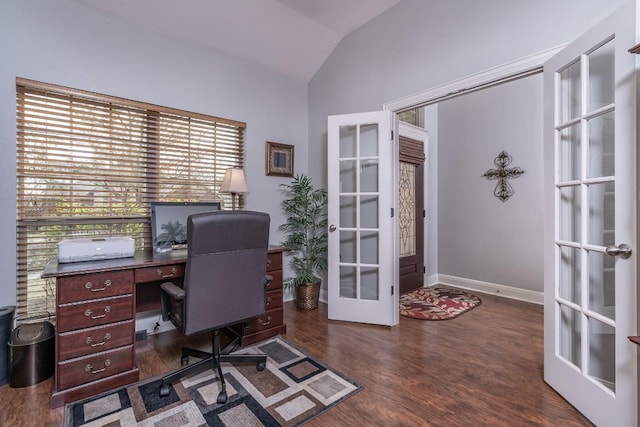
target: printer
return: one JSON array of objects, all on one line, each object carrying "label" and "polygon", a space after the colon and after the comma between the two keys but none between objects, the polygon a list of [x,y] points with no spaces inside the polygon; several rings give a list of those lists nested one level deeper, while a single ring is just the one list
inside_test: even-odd
[{"label": "printer", "polygon": [[135,252],[135,242],[133,238],[127,237],[96,237],[92,238],[74,238],[61,240],[58,244],[58,263],[64,263],[99,260],[132,257]]}]

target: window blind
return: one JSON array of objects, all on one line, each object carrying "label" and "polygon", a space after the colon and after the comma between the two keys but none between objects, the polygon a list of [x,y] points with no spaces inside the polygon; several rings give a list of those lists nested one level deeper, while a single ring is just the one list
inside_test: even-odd
[{"label": "window blind", "polygon": [[[231,207],[231,195],[219,193],[226,169],[244,167],[244,138],[246,123],[23,79],[17,79],[17,315],[46,312],[55,313],[55,285],[39,277],[48,261],[57,256],[57,242],[64,238],[90,236],[129,236],[135,239],[137,249],[151,248],[150,201],[221,201],[224,207]],[[244,206],[244,197],[239,197],[240,207]]]}]

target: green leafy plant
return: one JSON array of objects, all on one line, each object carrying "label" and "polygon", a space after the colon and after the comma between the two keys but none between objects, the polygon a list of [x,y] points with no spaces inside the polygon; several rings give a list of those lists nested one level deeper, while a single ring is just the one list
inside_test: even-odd
[{"label": "green leafy plant", "polygon": [[280,226],[285,236],[282,244],[291,250],[289,255],[291,267],[295,273],[295,277],[284,279],[285,286],[297,286],[307,283],[316,283],[320,281],[319,275],[327,269],[327,192],[323,189],[314,189],[311,179],[303,174],[297,174],[289,184],[280,184],[283,188],[287,198],[280,203],[287,217],[286,223]]}]

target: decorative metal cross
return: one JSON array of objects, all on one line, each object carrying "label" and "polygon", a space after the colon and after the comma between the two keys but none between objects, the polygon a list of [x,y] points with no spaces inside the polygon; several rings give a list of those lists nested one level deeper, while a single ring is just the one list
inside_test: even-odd
[{"label": "decorative metal cross", "polygon": [[515,193],[508,180],[517,178],[526,172],[519,167],[507,168],[507,167],[512,161],[512,157],[507,152],[503,151],[493,160],[498,169],[490,169],[481,176],[491,180],[497,179],[498,181],[494,190],[494,195],[504,202]]}]

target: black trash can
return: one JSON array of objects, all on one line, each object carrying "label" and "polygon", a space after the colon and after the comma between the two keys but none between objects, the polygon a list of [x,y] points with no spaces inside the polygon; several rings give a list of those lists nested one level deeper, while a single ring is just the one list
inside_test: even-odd
[{"label": "black trash can", "polygon": [[17,388],[33,385],[51,377],[54,371],[54,362],[55,348],[54,341],[55,337],[53,325],[47,321],[31,323],[20,324],[12,333],[9,343],[11,361],[10,366],[10,387]]},{"label": "black trash can", "polygon": [[15,310],[15,306],[5,306],[0,308],[0,386],[9,383],[9,353],[8,344],[10,337],[14,319]]}]

